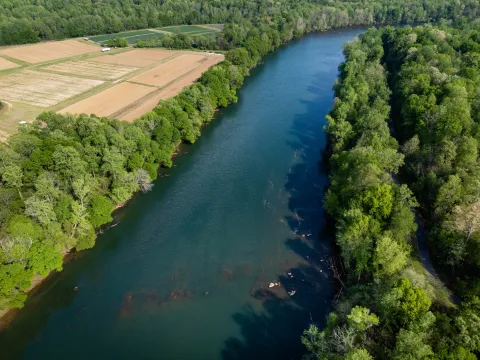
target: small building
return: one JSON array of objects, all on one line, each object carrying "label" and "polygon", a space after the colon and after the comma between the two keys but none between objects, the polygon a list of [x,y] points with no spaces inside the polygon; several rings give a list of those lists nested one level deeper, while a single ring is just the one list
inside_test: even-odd
[{"label": "small building", "polygon": [[88,41],[90,39],[88,37],[84,37],[83,40]]},{"label": "small building", "polygon": [[105,48],[104,48],[100,51],[105,52],[112,50],[110,49],[112,48],[107,47]]}]

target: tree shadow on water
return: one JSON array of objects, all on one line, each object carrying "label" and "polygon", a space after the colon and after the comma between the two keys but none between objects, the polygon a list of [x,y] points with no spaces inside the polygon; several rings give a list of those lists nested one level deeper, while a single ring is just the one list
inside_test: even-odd
[{"label": "tree shadow on water", "polygon": [[249,304],[233,315],[234,321],[240,326],[241,338],[227,338],[221,357],[225,360],[256,359],[299,359],[305,351],[300,340],[301,333],[313,322],[322,326],[330,309],[333,296],[334,281],[324,263],[324,256],[331,255],[332,243],[332,229],[328,229],[323,201],[328,180],[322,154],[326,148],[326,137],[323,132],[324,118],[332,100],[331,90],[317,85],[325,81],[324,76],[320,73],[312,82],[308,89],[313,98],[312,100],[299,99],[300,103],[305,107],[306,111],[295,116],[288,144],[294,151],[291,168],[288,173],[284,188],[289,194],[288,205],[291,215],[284,217],[293,235],[284,241],[287,248],[298,256],[298,265],[285,271],[279,278],[279,284],[271,288],[255,290],[252,295],[257,301],[262,301],[262,310],[258,311],[255,307]]}]

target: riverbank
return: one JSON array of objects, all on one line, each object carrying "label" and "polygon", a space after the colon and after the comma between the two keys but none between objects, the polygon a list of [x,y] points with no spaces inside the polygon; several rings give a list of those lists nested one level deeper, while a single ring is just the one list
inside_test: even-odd
[{"label": "riverbank", "polygon": [[[219,111],[214,121],[202,129],[202,135],[193,146],[187,145],[175,159],[175,166],[161,171],[170,175],[158,178],[151,192],[137,195],[124,207],[115,212],[116,225],[99,236],[96,246],[46,281],[0,337],[0,344],[7,358],[57,358],[83,340],[90,347],[78,348],[72,357],[153,356],[161,352],[165,358],[203,358],[225,360],[243,358],[274,357],[281,359],[300,358],[303,350],[298,338],[311,319],[321,322],[330,308],[334,280],[322,259],[330,254],[332,240],[325,232],[325,219],[322,207],[326,175],[318,166],[326,139],[322,129],[333,98],[331,87],[336,75],[336,68],[342,60],[342,43],[353,38],[362,30],[343,30],[305,36],[268,55],[263,64],[253,70],[238,94],[238,102]],[[270,288],[270,282],[283,285]]]},{"label": "riverbank", "polygon": [[[133,124],[121,123],[123,127],[131,126],[150,129],[151,141],[159,142],[163,149],[155,150],[159,145],[153,147],[152,154],[143,159],[134,158],[132,164],[151,162],[151,158],[156,158],[167,167],[171,166],[172,156],[181,141],[193,144],[199,136],[203,125],[209,122],[214,117],[216,110],[237,101],[236,91],[243,85],[244,77],[253,68],[260,64],[263,57],[283,44],[274,42],[275,29],[271,28],[271,43],[269,47],[252,48],[248,51],[243,48],[234,48],[227,56],[227,62],[223,62],[204,73],[197,83],[185,89],[182,93],[171,99],[164,102],[151,113],[144,115]],[[118,190],[112,187],[102,193],[103,198],[97,200],[98,206],[107,206],[111,199],[117,204],[123,204],[133,196],[132,185],[124,185],[120,181]],[[84,250],[90,248],[94,245],[96,237],[93,233],[93,227],[98,227],[98,225],[88,223],[89,219],[84,217],[88,210],[82,199],[78,209],[86,224],[86,233],[73,243],[76,250]],[[114,142],[111,149],[102,150],[110,163],[102,165],[107,169],[107,175],[111,177],[112,183],[120,174],[113,164],[115,163],[119,145]],[[147,184],[148,172],[154,164],[149,163],[143,170],[142,175],[132,171],[130,175],[138,179],[140,186],[135,186],[144,190],[151,186]],[[61,115],[50,113],[45,113],[39,116],[39,120],[45,125],[55,128]],[[13,286],[11,292],[12,302],[18,307],[18,291],[22,291],[22,286]],[[74,199],[78,199],[78,190],[66,189]],[[66,156],[81,156],[73,154],[69,155],[70,150],[65,149],[65,154],[58,154],[58,158]],[[80,179],[84,185],[79,186],[89,186],[93,179]],[[33,127],[27,128],[26,135],[30,130],[32,135],[39,136]],[[71,237],[75,234],[80,218],[75,222]],[[103,214],[98,220],[100,226],[106,222]],[[56,220],[54,215],[51,219],[34,219],[38,222]],[[131,171],[130,164],[124,160],[123,167]],[[61,267],[57,259],[56,266],[48,265],[53,270]],[[82,121],[80,116],[66,121]],[[123,183],[131,181],[125,173]],[[139,143],[138,147],[144,147],[143,140],[138,139]],[[98,161],[94,158],[89,160],[89,164]],[[167,119],[168,128],[162,119]],[[91,170],[93,174],[96,170],[95,166]],[[86,154],[92,150],[84,150]],[[132,165],[138,168],[142,165]],[[53,156],[50,152],[46,156]]]},{"label": "riverbank", "polygon": [[[16,315],[22,309],[11,308],[0,311],[0,333],[14,320]],[[53,269],[47,276],[43,276],[36,274],[31,283],[31,286],[27,289],[23,291],[30,296],[34,295],[37,290],[57,271]],[[72,248],[70,251],[64,254],[63,261],[63,265],[65,265],[72,261],[75,261],[75,257],[79,254]],[[97,237],[109,228],[118,225],[118,223],[114,218],[110,223],[103,226],[97,232]],[[112,216],[114,216],[115,212],[123,208],[137,196],[141,193],[137,192],[134,196],[125,202],[117,205],[112,212]],[[171,159],[175,158],[180,152],[184,144],[179,144],[170,156]],[[157,174],[163,173],[161,169],[166,169],[159,166],[157,170]],[[212,120],[214,120],[213,116]]]}]

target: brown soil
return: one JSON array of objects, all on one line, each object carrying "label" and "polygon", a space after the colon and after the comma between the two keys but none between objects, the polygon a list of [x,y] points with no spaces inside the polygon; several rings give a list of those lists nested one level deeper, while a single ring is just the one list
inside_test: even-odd
[{"label": "brown soil", "polygon": [[108,116],[118,111],[155,90],[156,88],[125,82],[116,85],[86,99],[80,101],[59,111],[59,113],[66,114],[64,113],[80,114],[84,113],[89,114],[94,114],[100,117],[104,116]]},{"label": "brown soil", "polygon": [[68,62],[59,63],[42,68],[42,70],[46,70],[83,76],[91,78],[98,78],[108,80],[115,80],[137,69],[133,67],[128,67],[119,65],[102,63],[85,61],[66,61]]},{"label": "brown soil", "polygon": [[205,59],[205,55],[187,54],[182,54],[181,56],[162,64],[131,79],[131,81],[145,84],[159,87],[163,87],[174,80],[199,66],[201,61]]},{"label": "brown soil", "polygon": [[0,71],[9,69],[19,67],[19,65],[15,63],[0,57]]},{"label": "brown soil", "polygon": [[119,116],[120,120],[132,121],[153,110],[154,107],[157,106],[160,100],[164,100],[172,97],[181,92],[185,87],[193,84],[202,74],[204,72],[213,65],[224,60],[224,56],[217,56],[213,57],[210,57],[198,67],[171,84],[155,93],[136,107],[129,111]]},{"label": "brown soil", "polygon": [[91,60],[98,62],[119,65],[137,67],[146,67],[151,65],[162,60],[175,55],[179,53],[178,51],[162,50],[147,50],[149,49],[142,50],[139,49],[135,50],[124,52],[114,55],[108,55],[97,57]]},{"label": "brown soil", "polygon": [[48,42],[30,45],[24,45],[6,48],[0,51],[1,54],[30,63],[34,64],[58,59],[65,58],[88,53],[100,51],[101,47],[88,44],[86,44],[76,40],[66,40],[64,41]]}]

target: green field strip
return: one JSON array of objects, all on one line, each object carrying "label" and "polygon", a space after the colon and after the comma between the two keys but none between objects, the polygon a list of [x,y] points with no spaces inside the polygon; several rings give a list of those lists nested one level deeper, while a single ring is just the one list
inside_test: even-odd
[{"label": "green field strip", "polygon": [[[135,44],[139,41],[145,40],[149,40],[154,38],[161,39],[163,34],[159,32],[153,32],[149,34],[139,35],[127,38],[127,41],[131,44]],[[134,42],[129,41],[131,40],[134,40]]]},{"label": "green field strip", "polygon": [[208,32],[196,33],[192,33],[194,34],[189,33],[188,35],[190,35],[194,37],[206,35],[204,36],[210,36],[215,37],[219,36],[219,33],[215,31],[214,32],[206,31]]},{"label": "green field strip", "polygon": [[[184,33],[203,32],[204,32],[209,29],[206,28],[194,25],[189,25],[187,26],[183,25],[181,26],[177,26],[167,27],[157,28],[160,30],[165,31],[176,34]],[[211,29],[212,33],[218,30],[215,30]]]},{"label": "green field strip", "polygon": [[130,37],[144,35],[152,33],[152,31],[150,30],[135,30],[137,31],[124,32],[94,36],[88,39],[94,42],[102,42],[107,41],[111,39],[118,38],[126,38],[128,39]]},{"label": "green field strip", "polygon": [[15,58],[13,58],[7,55],[1,54],[0,53],[0,57],[5,59],[6,60],[7,60],[21,66],[27,66],[32,64]]}]

